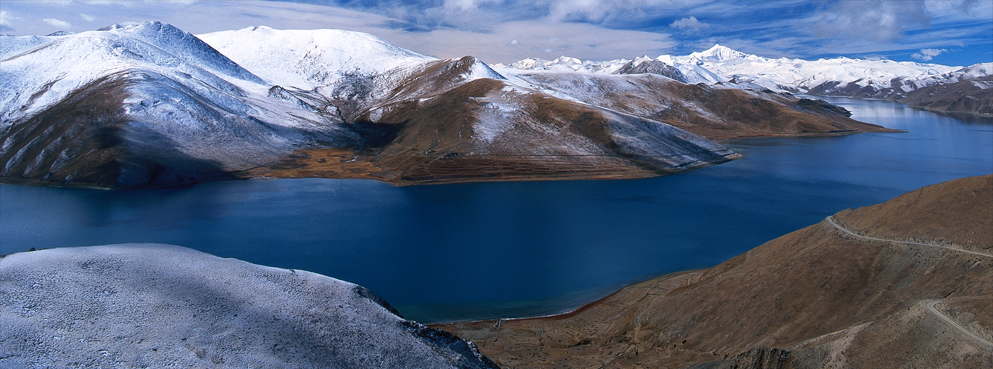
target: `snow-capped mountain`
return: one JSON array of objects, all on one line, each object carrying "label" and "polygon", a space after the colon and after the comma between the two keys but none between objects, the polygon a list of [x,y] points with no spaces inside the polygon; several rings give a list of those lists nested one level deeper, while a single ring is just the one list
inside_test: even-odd
[{"label": "snow-capped mountain", "polygon": [[167,24],[150,22],[123,26],[112,26],[100,30],[10,43],[26,45],[4,60],[0,74],[4,87],[0,93],[0,158],[3,162],[2,175],[57,181],[81,181],[93,184],[129,187],[161,182],[196,182],[199,177],[255,166],[280,158],[299,148],[318,143],[349,143],[356,137],[349,131],[336,126],[335,118],[298,106],[295,102],[268,97],[269,86],[260,79],[192,35]]},{"label": "snow-capped mountain", "polygon": [[201,34],[199,38],[239,64],[267,80],[271,84],[308,90],[335,85],[350,76],[366,76],[381,75],[395,68],[415,66],[435,59],[394,46],[377,37],[365,33],[326,29],[318,30],[278,30],[267,27],[251,27],[244,29]]},{"label": "snow-capped mountain", "polygon": [[883,98],[897,100],[906,97],[908,92],[925,87],[953,83],[966,79],[990,75],[993,63],[985,63],[965,68],[933,64],[884,60],[869,60],[844,58],[824,59],[811,61],[786,58],[769,58],[748,54],[719,45],[709,49],[684,56],[662,55],[656,58],[640,57],[630,61],[620,60],[597,62],[564,57],[551,61],[527,59],[505,66],[504,74],[518,74],[539,71],[555,71],[572,70],[586,73],[607,74],[618,73],[624,63],[629,63],[628,69],[633,70],[640,65],[663,63],[680,71],[687,83],[720,83],[744,88],[819,95],[846,96],[861,98]]},{"label": "snow-capped mountain", "polygon": [[[743,92],[723,86],[688,86],[682,82],[722,80],[699,64],[710,60],[737,61],[741,55],[723,50],[695,55],[693,64],[648,58],[594,63],[564,57],[552,62],[533,60],[513,68],[493,68],[473,56],[440,60],[404,50],[368,34],[335,30],[290,31],[259,27],[195,36],[167,24],[148,22],[73,34],[3,38],[0,103],[0,178],[11,181],[126,187],[190,184],[206,180],[252,176],[341,176],[377,168],[383,180],[398,183],[476,180],[649,176],[726,161],[739,155],[699,134],[722,138],[755,135],[839,134],[881,129],[846,119],[844,111],[820,102],[771,93]],[[342,160],[306,160],[331,148]],[[748,104],[747,108],[729,110],[728,105]],[[529,65],[544,72],[524,70]]]},{"label": "snow-capped mountain", "polygon": [[562,56],[553,60],[546,60],[538,58],[530,58],[521,60],[508,65],[500,64],[495,64],[494,67],[498,69],[514,69],[540,71],[563,72],[612,73],[631,61],[627,59],[617,59],[609,61],[584,61],[577,58]]},{"label": "snow-capped mountain", "polygon": [[718,44],[716,44],[711,48],[701,52],[696,52],[692,53],[685,58],[685,61],[698,63],[703,62],[716,62],[740,59],[747,59],[751,57],[758,58],[758,57],[738,51],[732,49]]}]

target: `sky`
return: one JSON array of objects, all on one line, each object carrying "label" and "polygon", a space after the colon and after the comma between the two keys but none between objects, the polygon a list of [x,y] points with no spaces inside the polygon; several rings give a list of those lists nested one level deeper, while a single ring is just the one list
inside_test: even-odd
[{"label": "sky", "polygon": [[757,56],[813,59],[837,57],[884,59],[962,66],[993,61],[993,0],[867,0],[863,1],[793,0],[466,0],[403,1],[393,0],[195,1],[41,1],[3,0],[0,4],[0,32],[12,35],[44,35],[59,31],[84,32],[113,24],[159,20],[196,34],[262,25],[280,29],[309,29],[332,28],[371,33],[396,45],[422,54],[445,58],[473,55],[489,63],[507,63],[527,58],[553,59],[563,55],[588,60],[630,59],[639,56],[684,55],[719,44]]}]

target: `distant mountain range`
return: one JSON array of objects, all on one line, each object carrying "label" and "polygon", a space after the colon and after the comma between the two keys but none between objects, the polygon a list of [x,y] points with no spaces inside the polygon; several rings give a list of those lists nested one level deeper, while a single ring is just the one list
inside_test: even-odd
[{"label": "distant mountain range", "polygon": [[717,84],[756,90],[765,90],[825,96],[837,96],[893,100],[932,110],[975,113],[993,115],[993,93],[987,92],[993,85],[993,63],[982,63],[963,68],[934,64],[841,58],[810,61],[786,58],[769,58],[748,54],[717,44],[710,49],[685,56],[664,55],[654,58],[644,56],[630,60],[624,59],[598,62],[561,57],[554,60],[526,59],[506,65],[495,65],[502,73],[511,74],[533,71],[578,72],[601,74],[656,73],[687,83]]},{"label": "distant mountain range", "polygon": [[554,62],[515,63],[516,69],[493,68],[476,58],[437,59],[404,50],[368,34],[336,30],[289,31],[258,27],[195,36],[165,23],[149,22],[107,27],[97,31],[36,36],[2,36],[0,81],[0,177],[4,182],[113,188],[131,188],[188,185],[211,180],[260,177],[372,178],[398,184],[464,181],[648,177],[722,162],[741,157],[712,139],[754,136],[834,135],[887,130],[849,119],[847,111],[822,101],[794,97],[788,89],[744,89],[763,85],[728,80],[707,68],[710,61],[754,58],[722,47],[689,56],[690,63],[643,58],[599,64],[564,58]]}]

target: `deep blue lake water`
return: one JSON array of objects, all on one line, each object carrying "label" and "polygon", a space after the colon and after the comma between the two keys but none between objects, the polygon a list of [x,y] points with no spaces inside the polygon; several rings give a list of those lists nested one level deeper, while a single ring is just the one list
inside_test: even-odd
[{"label": "deep blue lake water", "polygon": [[109,191],[0,185],[0,254],[30,249],[132,242],[168,243],[270,266],[307,270],[364,285],[394,304],[407,317],[423,322],[546,314],[568,310],[610,292],[622,284],[665,273],[712,266],[774,238],[816,222],[840,210],[879,203],[916,188],[961,177],[993,173],[993,120],[972,118],[971,122],[913,109],[891,102],[829,99],[852,110],[856,119],[906,131],[910,133],[864,134],[829,138],[740,140],[727,144],[747,158],[676,175],[642,180],[487,183],[398,187],[373,181],[309,179],[211,183],[178,190]]}]

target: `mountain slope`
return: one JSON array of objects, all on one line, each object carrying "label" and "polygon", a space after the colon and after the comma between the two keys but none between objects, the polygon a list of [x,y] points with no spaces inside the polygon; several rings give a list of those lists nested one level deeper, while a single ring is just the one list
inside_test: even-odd
[{"label": "mountain slope", "polygon": [[311,175],[342,172],[341,163],[345,157],[358,158],[375,166],[380,173],[375,178],[399,184],[492,180],[528,180],[574,178],[625,178],[653,176],[730,160],[739,156],[718,144],[666,124],[563,99],[511,83],[476,58],[466,58],[428,62],[377,100],[378,104],[359,110],[354,116],[357,121],[384,131],[389,138],[371,141],[357,152],[346,152],[330,163],[310,160],[328,155],[327,150],[309,150],[290,160],[249,172],[254,176],[293,177],[305,172]]},{"label": "mountain slope", "polygon": [[0,368],[61,367],[133,367],[290,368],[311,367],[334,368],[376,367],[391,368],[496,368],[465,341],[399,317],[390,305],[364,287],[305,271],[271,268],[219,257],[176,246],[148,244],[127,244],[51,249],[0,256],[0,324],[5,328],[0,331]]},{"label": "mountain slope", "polygon": [[728,88],[721,85],[709,86],[700,84],[690,85],[654,74],[622,75],[540,72],[515,74],[515,76],[538,89],[555,92],[566,98],[624,113],[669,124],[711,139],[724,139],[757,136],[792,136],[849,134],[861,132],[893,132],[878,126],[859,122],[848,118],[849,112],[824,102],[796,98],[788,95]]},{"label": "mountain slope", "polygon": [[[849,120],[843,110],[825,103],[765,92],[750,92],[679,82],[711,78],[702,70],[682,70],[646,57],[597,67],[560,58],[559,62],[621,75],[591,75],[587,73],[502,73],[474,57],[440,60],[403,50],[371,35],[337,30],[284,31],[258,27],[200,35],[204,40],[168,25],[151,22],[76,34],[14,39],[4,50],[4,89],[0,94],[0,178],[9,182],[129,188],[191,184],[216,179],[270,177],[374,178],[400,184],[460,181],[571,178],[631,178],[653,176],[713,164],[741,157],[709,139],[755,136],[833,135],[887,130]],[[741,55],[720,49],[693,58],[731,60]]]},{"label": "mountain slope", "polygon": [[227,172],[247,168],[283,157],[296,149],[318,143],[347,144],[354,141],[355,134],[340,126],[336,117],[299,106],[297,101],[269,97],[269,86],[192,35],[162,23],[151,22],[51,38],[49,42],[4,60],[1,72],[5,87],[0,94],[0,162],[4,179],[19,181],[39,181],[107,187],[135,187],[194,183],[219,177],[230,177]]},{"label": "mountain slope", "polygon": [[949,83],[941,83],[911,91],[897,101],[916,107],[934,111],[947,112],[965,112],[993,116],[993,74]]},{"label": "mountain slope", "polygon": [[564,316],[510,321],[456,323],[439,326],[475,342],[484,353],[503,366],[540,367],[570,366],[645,367],[685,367],[696,363],[698,368],[938,367],[983,368],[993,366],[993,309],[993,190],[993,175],[966,178],[927,187],[875,206],[843,211],[824,221],[776,239],[707,270],[678,273],[630,286],[599,302]]},{"label": "mountain slope", "polygon": [[[933,102],[932,110],[969,112],[973,113],[993,109],[980,88],[963,88],[968,84],[962,84],[955,87],[938,87],[993,75],[993,63],[983,63],[964,68],[931,64],[882,60],[864,60],[844,58],[824,59],[811,61],[785,58],[767,58],[744,53],[716,44],[710,49],[684,56],[663,55],[656,58],[640,57],[632,60],[586,61],[565,57],[550,61],[528,59],[509,64],[507,74],[519,74],[540,71],[575,71],[598,74],[629,74],[633,72],[658,74],[689,83],[723,84],[730,87],[829,96],[882,99],[904,102],[916,107],[926,107]],[[937,101],[923,102],[922,97],[937,94],[931,87],[944,91],[953,90],[966,100],[956,103],[949,102],[951,96],[946,94]]]},{"label": "mountain slope", "polygon": [[[271,84],[306,90],[321,89],[326,90],[330,87],[350,82],[348,78],[361,77],[374,78],[393,69],[425,63],[434,59],[400,48],[369,34],[339,30],[277,30],[267,27],[251,27],[239,30],[223,31],[198,35],[199,38],[239,64],[265,79]],[[329,91],[322,91],[326,96]]]}]

